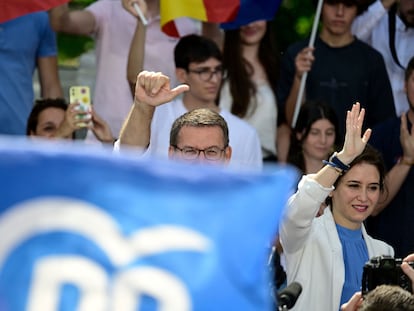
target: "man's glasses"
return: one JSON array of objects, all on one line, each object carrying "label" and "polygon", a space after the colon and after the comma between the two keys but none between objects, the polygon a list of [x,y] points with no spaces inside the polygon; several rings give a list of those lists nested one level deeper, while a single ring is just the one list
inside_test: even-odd
[{"label": "man's glasses", "polygon": [[201,80],[206,82],[211,80],[214,74],[217,78],[222,78],[223,74],[223,67],[219,66],[212,70],[208,68],[203,68],[195,70],[188,69],[188,72],[198,74]]},{"label": "man's glasses", "polygon": [[222,157],[223,152],[225,151],[226,147],[223,149],[218,148],[220,147],[211,147],[204,149],[200,149],[189,147],[180,148],[177,146],[173,146],[175,149],[180,151],[182,155],[183,159],[190,160],[194,160],[198,158],[201,152],[203,152],[206,159],[212,161],[217,161],[221,159]]}]

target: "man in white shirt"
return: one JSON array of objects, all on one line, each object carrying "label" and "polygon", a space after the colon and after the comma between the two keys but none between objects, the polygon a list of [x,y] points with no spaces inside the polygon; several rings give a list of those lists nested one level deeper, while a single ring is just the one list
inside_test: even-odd
[{"label": "man in white shirt", "polygon": [[180,82],[189,85],[189,91],[183,94],[182,98],[175,98],[184,91],[178,93],[172,92],[173,96],[158,99],[154,105],[150,106],[139,100],[139,95],[143,90],[143,85],[168,80],[168,83],[163,83],[163,90],[170,90],[169,78],[159,73],[143,72],[138,76],[135,92],[135,99],[129,115],[121,131],[120,140],[121,145],[139,146],[145,148],[149,146],[148,152],[156,156],[167,157],[170,144],[169,140],[171,127],[175,119],[188,111],[200,108],[208,108],[220,114],[228,123],[230,143],[233,151],[229,167],[236,169],[260,170],[262,166],[262,158],[259,138],[255,130],[244,121],[229,113],[220,109],[216,104],[216,100],[220,87],[223,73],[220,50],[214,42],[204,37],[196,35],[192,35],[181,38],[174,51],[177,78]]},{"label": "man in white shirt", "polygon": [[[398,116],[409,109],[408,101],[404,89],[404,71],[411,57],[414,56],[414,1],[410,0],[378,0],[370,6],[366,12],[355,19],[352,28],[353,33],[361,40],[366,42],[379,51],[383,56],[392,87],[396,112]],[[395,52],[392,52],[393,48]]]}]

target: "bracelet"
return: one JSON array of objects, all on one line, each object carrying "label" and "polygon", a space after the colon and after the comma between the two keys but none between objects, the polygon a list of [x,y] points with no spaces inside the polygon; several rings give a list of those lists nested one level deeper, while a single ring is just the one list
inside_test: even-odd
[{"label": "bracelet", "polygon": [[340,168],[334,163],[329,161],[323,160],[323,164],[327,165],[332,168],[335,169],[336,172],[340,175],[342,175],[344,172],[345,171]]},{"label": "bracelet", "polygon": [[338,174],[341,175],[345,172],[347,172],[350,168],[350,166],[345,164],[337,157],[337,153],[336,152],[330,157],[329,161],[323,160],[323,164],[330,166],[330,167],[335,169]]},{"label": "bracelet", "polygon": [[343,171],[345,172],[349,170],[350,168],[350,166],[346,164],[343,163],[337,156],[337,152],[336,152],[330,157],[329,162],[333,163],[339,168]]}]

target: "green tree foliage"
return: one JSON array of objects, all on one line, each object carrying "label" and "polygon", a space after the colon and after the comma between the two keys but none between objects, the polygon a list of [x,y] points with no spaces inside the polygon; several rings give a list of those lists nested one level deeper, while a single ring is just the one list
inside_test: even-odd
[{"label": "green tree foliage", "polygon": [[312,0],[284,0],[276,14],[274,22],[276,27],[276,35],[279,48],[282,52],[292,43],[305,38],[309,36],[311,31],[316,8]]},{"label": "green tree foliage", "polygon": [[[57,43],[59,54],[59,61],[64,62],[68,60],[73,59],[79,56],[90,49],[93,48],[94,44],[93,39],[89,37],[57,33]],[[82,9],[97,0],[73,0],[69,3],[70,9]]]}]

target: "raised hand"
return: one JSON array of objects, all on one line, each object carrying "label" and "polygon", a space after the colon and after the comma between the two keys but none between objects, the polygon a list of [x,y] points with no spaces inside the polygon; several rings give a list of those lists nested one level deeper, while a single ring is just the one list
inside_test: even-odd
[{"label": "raised hand", "polygon": [[137,77],[137,81],[135,89],[135,94],[134,103],[137,105],[142,105],[142,104],[155,107],[160,105],[171,101],[177,96],[182,93],[189,90],[189,85],[181,85],[171,90],[169,77],[159,72],[142,71]]},{"label": "raised hand", "polygon": [[112,144],[114,142],[114,138],[112,134],[111,130],[108,124],[93,110],[91,111],[92,115],[92,124],[88,127],[91,129],[98,140],[104,143],[108,143]]},{"label": "raised hand", "polygon": [[400,141],[403,151],[403,158],[401,159],[403,163],[410,164],[414,164],[414,125],[412,125],[411,130],[410,132],[408,129],[407,122],[406,113],[403,113],[401,117],[400,136]]},{"label": "raised hand", "polygon": [[311,69],[315,58],[314,58],[313,54],[314,48],[310,47],[307,47],[303,49],[296,55],[295,59],[295,63],[296,73],[295,72],[296,77],[300,79],[305,72],[309,72]]},{"label": "raised hand", "polygon": [[71,103],[66,110],[64,119],[57,130],[55,136],[57,138],[69,138],[72,136],[73,132],[84,127],[87,127],[91,119],[91,111],[83,111],[79,103]]},{"label": "raised hand", "polygon": [[361,137],[362,129],[365,113],[365,108],[360,109],[360,105],[357,101],[352,107],[351,111],[347,111],[346,124],[346,131],[344,145],[342,150],[338,153],[338,157],[343,163],[348,164],[352,162],[358,155],[362,153],[371,135],[371,129],[367,129]]},{"label": "raised hand", "polygon": [[145,0],[122,0],[122,5],[125,10],[126,10],[134,16],[138,18],[139,17],[133,5],[135,3],[138,5],[145,17],[147,14],[147,5]]},{"label": "raised hand", "polygon": [[407,263],[410,262],[414,262],[414,253],[409,255],[405,258],[404,257],[404,261],[401,265],[401,268],[405,274],[409,277],[412,283],[412,288],[414,291],[414,269]]},{"label": "raised hand", "polygon": [[342,305],[340,310],[343,311],[357,311],[359,306],[361,305],[363,300],[362,297],[361,292],[356,292],[350,299],[350,300]]}]

